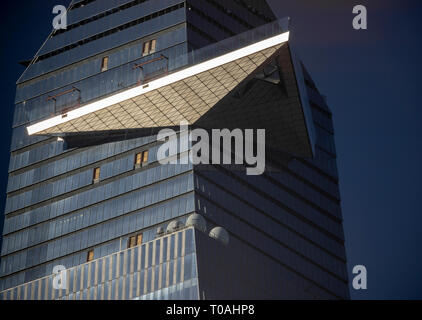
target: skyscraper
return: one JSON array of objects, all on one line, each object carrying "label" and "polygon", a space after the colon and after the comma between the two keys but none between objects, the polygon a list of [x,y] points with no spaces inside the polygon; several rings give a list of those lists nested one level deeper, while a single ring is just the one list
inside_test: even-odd
[{"label": "skyscraper", "polygon": [[[68,8],[66,29],[54,30],[27,66],[17,85],[0,273],[0,299],[196,299],[259,298],[348,299],[349,292],[331,112],[302,63],[297,59],[289,39],[289,20],[276,18],[265,1],[243,0],[153,0],[85,0],[72,2]],[[176,128],[185,119],[192,128],[215,129],[266,129],[266,171],[260,175],[246,175],[246,165],[230,166],[215,164],[163,164],[158,161],[158,150],[166,141],[156,138],[161,128]],[[183,132],[177,132],[172,142],[177,151],[167,153],[165,157],[186,159],[191,145],[185,144]],[[63,265],[59,286],[54,269]]]}]

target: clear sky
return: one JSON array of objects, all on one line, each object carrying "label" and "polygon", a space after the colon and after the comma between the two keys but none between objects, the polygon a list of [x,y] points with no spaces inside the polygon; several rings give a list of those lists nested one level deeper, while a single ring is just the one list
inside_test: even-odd
[{"label": "clear sky", "polygon": [[[368,271],[368,291],[350,291],[353,299],[393,298],[422,298],[422,199],[422,101],[421,97],[422,53],[422,1],[418,0],[359,0],[349,1],[327,0],[269,0],[276,14],[291,17],[293,43],[322,93],[328,97],[328,105],[333,109],[347,254],[349,262],[349,275],[353,265],[364,264]],[[353,14],[351,9],[357,4],[365,5],[368,12],[368,30],[355,31],[352,26]]]},{"label": "clear sky", "polygon": [[[421,139],[422,107],[421,103],[422,47],[422,0],[268,0],[278,16],[290,16],[292,20],[292,42],[320,90],[327,98],[334,115],[340,183],[350,278],[352,265],[363,264],[368,268],[368,291],[350,291],[353,299],[422,299],[422,231],[422,144]],[[1,71],[2,114],[0,120],[1,139],[0,168],[0,211],[3,213],[9,156],[10,139],[16,81],[24,69],[16,62],[32,57],[51,31],[52,8],[61,2],[57,0],[0,1],[2,47],[0,51]],[[352,27],[352,7],[359,4],[365,5],[368,11],[368,30],[355,31]],[[67,5],[68,1],[63,0],[61,4]]]}]

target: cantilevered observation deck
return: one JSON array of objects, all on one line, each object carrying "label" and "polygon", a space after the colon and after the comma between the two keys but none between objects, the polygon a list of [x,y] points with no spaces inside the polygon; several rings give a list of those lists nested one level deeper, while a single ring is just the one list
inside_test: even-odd
[{"label": "cantilevered observation deck", "polygon": [[[187,121],[190,125],[210,129],[266,129],[266,142],[273,148],[296,156],[309,157],[313,156],[314,137],[311,116],[300,62],[296,60],[289,42],[288,19],[282,19],[189,53],[169,62],[167,56],[159,55],[141,63],[134,63],[131,71],[139,74],[137,81],[108,95],[89,101],[83,101],[83,88],[70,89],[69,93],[78,93],[77,102],[73,107],[64,109],[45,119],[30,124],[27,129],[29,135],[51,135],[73,140],[131,130],[146,134],[149,130],[180,126],[180,121]],[[144,74],[148,66],[150,75]]]}]

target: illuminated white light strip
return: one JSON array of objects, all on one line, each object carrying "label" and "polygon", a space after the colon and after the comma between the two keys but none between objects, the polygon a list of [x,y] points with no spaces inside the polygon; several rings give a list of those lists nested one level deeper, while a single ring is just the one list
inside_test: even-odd
[{"label": "illuminated white light strip", "polygon": [[209,60],[187,68],[158,79],[152,81],[148,83],[148,88],[141,85],[114,95],[86,105],[70,111],[65,114],[68,115],[64,118],[60,115],[51,118],[32,125],[27,127],[28,135],[32,135],[53,127],[70,121],[91,113],[146,93],[187,78],[192,76],[212,69],[274,46],[287,42],[289,39],[289,32],[284,33],[256,43]]}]

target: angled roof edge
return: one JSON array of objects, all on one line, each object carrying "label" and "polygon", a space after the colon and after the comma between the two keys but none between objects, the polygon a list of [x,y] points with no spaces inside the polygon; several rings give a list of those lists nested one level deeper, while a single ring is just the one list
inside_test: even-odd
[{"label": "angled roof edge", "polygon": [[[50,38],[54,32],[54,28],[53,28],[41,46],[37,51],[34,56],[30,61],[31,61],[27,67],[25,69],[16,82],[16,86],[17,85],[23,82],[21,80],[27,71],[34,63],[34,62],[38,56],[38,55],[41,50],[45,45]],[[71,0],[69,5],[67,6],[67,10],[69,10],[75,0]]]},{"label": "angled roof edge", "polygon": [[297,89],[299,93],[299,96],[302,107],[302,110],[306,124],[306,128],[308,133],[307,137],[308,137],[310,147],[313,155],[315,154],[315,150],[316,136],[312,113],[310,105],[307,91],[305,81],[305,72],[302,63],[295,50],[289,42],[289,48],[297,85]]}]

